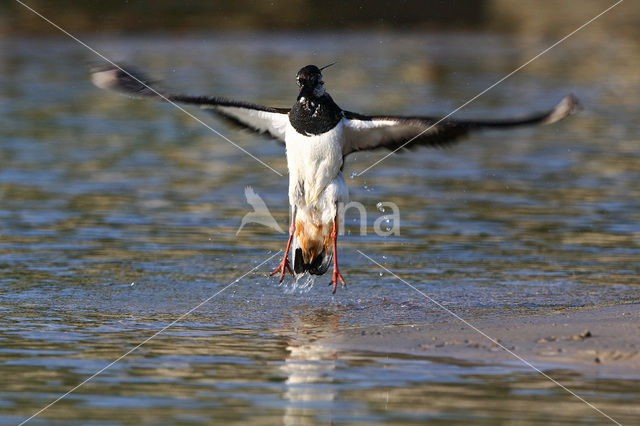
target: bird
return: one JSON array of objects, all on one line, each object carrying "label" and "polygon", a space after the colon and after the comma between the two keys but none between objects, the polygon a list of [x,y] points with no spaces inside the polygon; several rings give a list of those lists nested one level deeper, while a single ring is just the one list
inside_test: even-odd
[{"label": "bird", "polygon": [[346,157],[356,152],[383,148],[394,152],[420,147],[442,147],[450,145],[472,132],[487,129],[505,129],[523,126],[549,124],[556,122],[573,113],[578,108],[578,101],[573,94],[566,95],[553,109],[518,118],[486,120],[443,119],[429,116],[367,115],[341,109],[326,90],[322,72],[334,63],[321,67],[307,64],[296,73],[298,94],[291,108],[266,106],[222,97],[173,94],[155,87],[155,82],[136,69],[111,63],[92,68],[91,76],[93,83],[100,88],[120,92],[133,97],[148,97],[175,103],[198,106],[233,124],[270,137],[284,143],[289,177],[288,194],[291,219],[288,238],[283,258],[271,275],[280,274],[279,279],[282,283],[287,272],[293,275],[304,274],[323,275],[333,263],[332,279],[329,283],[335,295],[339,283],[346,288],[346,283],[339,269],[337,243],[338,226],[341,220],[339,204],[348,202],[348,191],[343,172]]},{"label": "bird", "polygon": [[271,228],[280,233],[285,233],[282,229],[270,212],[262,198],[255,192],[251,186],[247,186],[245,189],[245,196],[249,204],[253,207],[254,211],[245,214],[237,231],[236,236],[240,233],[244,226],[248,223],[257,223]]}]

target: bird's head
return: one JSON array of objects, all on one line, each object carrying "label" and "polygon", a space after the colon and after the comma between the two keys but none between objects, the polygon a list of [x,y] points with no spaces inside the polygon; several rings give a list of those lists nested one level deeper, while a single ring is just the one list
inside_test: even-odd
[{"label": "bird's head", "polygon": [[324,84],[321,71],[335,63],[319,68],[314,65],[307,65],[299,70],[296,76],[296,80],[298,85],[301,89],[300,95],[302,96],[311,94],[316,97],[320,97],[325,94]]}]

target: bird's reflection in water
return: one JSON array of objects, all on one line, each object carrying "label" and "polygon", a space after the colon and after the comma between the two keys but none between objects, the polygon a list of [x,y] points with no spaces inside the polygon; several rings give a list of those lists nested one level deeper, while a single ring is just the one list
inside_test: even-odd
[{"label": "bird's reflection in water", "polygon": [[289,354],[281,367],[287,378],[285,382],[287,387],[284,398],[288,403],[283,416],[284,425],[316,424],[317,420],[315,416],[320,411],[330,412],[337,395],[337,389],[334,385],[334,373],[340,362],[337,352],[333,349],[317,344],[318,339],[329,333],[337,331],[339,323],[339,314],[322,309],[313,311],[293,320],[293,324],[289,324],[286,334],[289,344],[287,348]]}]

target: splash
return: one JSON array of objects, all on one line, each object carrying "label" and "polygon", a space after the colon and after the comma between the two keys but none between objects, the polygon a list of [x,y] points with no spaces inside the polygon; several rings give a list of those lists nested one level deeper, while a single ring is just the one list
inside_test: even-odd
[{"label": "splash", "polygon": [[284,282],[279,285],[284,288],[284,292],[287,294],[292,294],[297,292],[301,294],[305,294],[309,292],[313,286],[315,282],[316,276],[307,273],[295,275],[295,280],[292,282],[288,280],[282,281]]}]

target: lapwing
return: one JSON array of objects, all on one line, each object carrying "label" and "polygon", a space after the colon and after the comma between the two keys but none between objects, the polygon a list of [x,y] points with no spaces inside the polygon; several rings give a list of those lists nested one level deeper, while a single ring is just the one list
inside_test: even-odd
[{"label": "lapwing", "polygon": [[[325,88],[322,72],[326,67],[311,65],[304,66],[295,74],[299,92],[292,108],[278,108],[218,97],[171,94],[155,88],[151,80],[137,71],[110,65],[92,69],[92,81],[100,88],[113,90],[137,97],[150,97],[175,103],[195,105],[212,112],[224,119],[260,134],[264,134],[285,143],[289,177],[288,195],[291,211],[289,234],[284,257],[271,275],[279,274],[281,283],[287,271],[293,275],[307,272],[316,275],[323,275],[333,263],[332,286],[335,294],[339,281],[345,287],[345,282],[338,268],[337,241],[339,218],[339,204],[348,202],[348,191],[343,172],[345,158],[355,152],[382,148],[390,150],[413,148],[420,146],[439,147],[448,145],[473,131],[487,129],[505,129],[529,125],[551,124],[571,114],[577,108],[577,99],[572,95],[565,96],[552,110],[519,118],[492,120],[463,120],[422,116],[366,115],[344,110],[336,104]],[[293,269],[288,259],[291,250]]]}]

